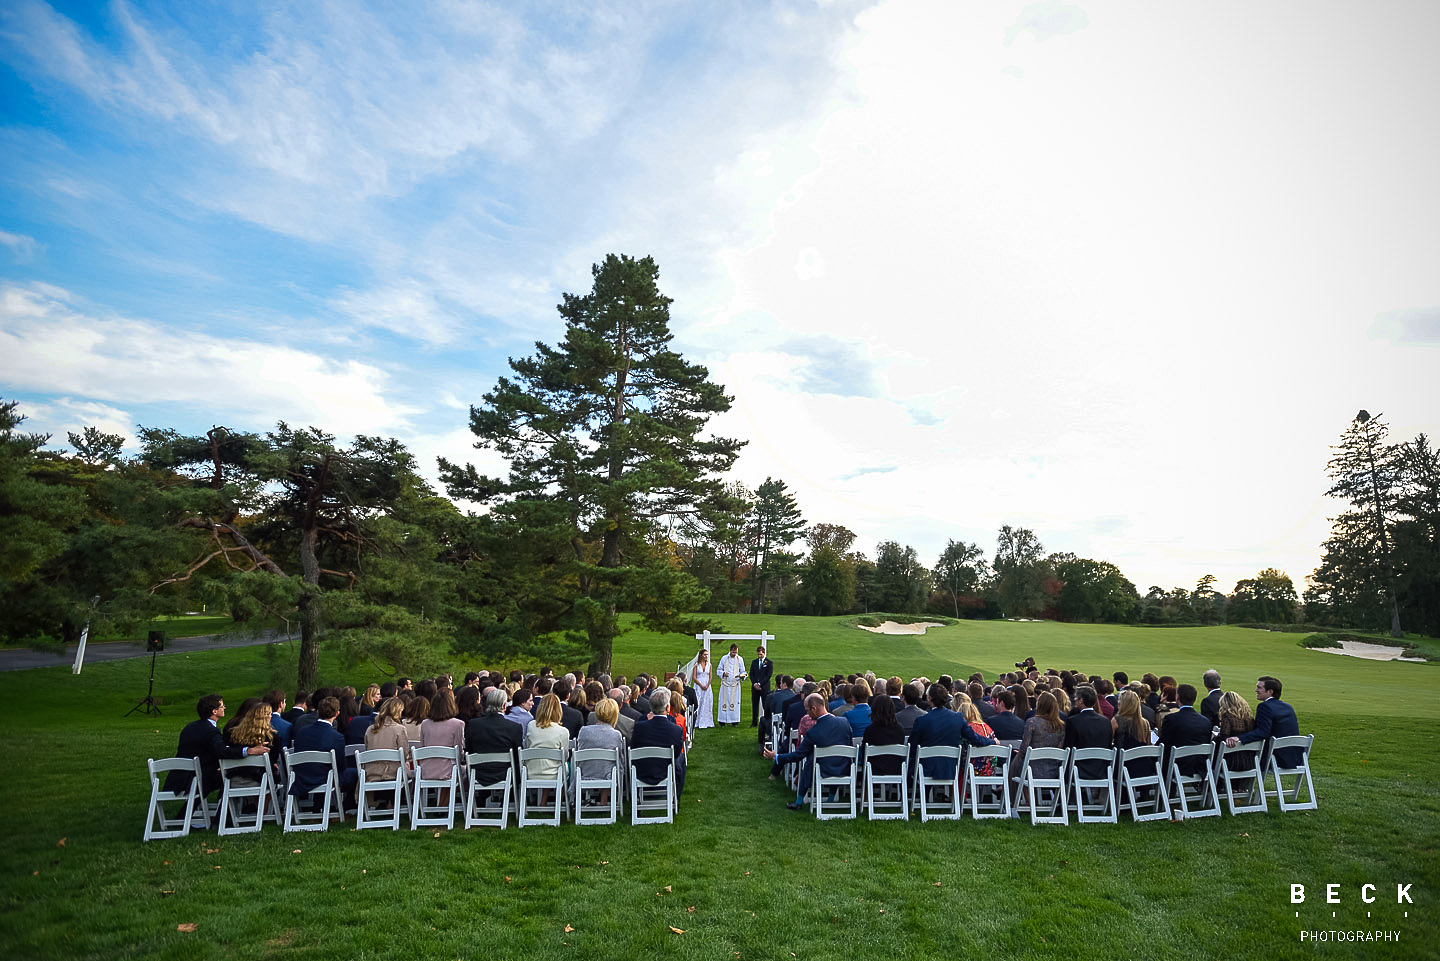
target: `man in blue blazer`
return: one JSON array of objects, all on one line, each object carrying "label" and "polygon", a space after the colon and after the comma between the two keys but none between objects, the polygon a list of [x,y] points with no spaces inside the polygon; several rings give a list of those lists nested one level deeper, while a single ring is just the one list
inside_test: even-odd
[{"label": "man in blue blazer", "polygon": [[[943,684],[937,683],[930,686],[928,696],[932,707],[928,712],[914,721],[910,737],[913,763],[919,747],[932,746],[960,746],[962,741],[973,746],[988,746],[996,743],[995,739],[979,735],[960,714],[949,709],[950,691]],[[927,758],[923,763],[926,778],[954,779],[956,775],[956,761],[946,758]]]},{"label": "man in blue blazer", "polygon": [[[1282,685],[1278,679],[1270,676],[1262,676],[1257,680],[1256,693],[1260,703],[1256,712],[1256,727],[1249,732],[1227,739],[1226,746],[1265,740],[1271,737],[1295,736],[1300,734],[1296,714],[1289,704],[1280,700]],[[1293,767],[1300,764],[1304,756],[1304,750],[1297,748],[1279,750],[1274,757],[1282,767]]]},{"label": "man in blue blazer", "polygon": [[1024,740],[1024,720],[1016,716],[1014,710],[1016,702],[1014,694],[1008,690],[1003,690],[995,695],[995,710],[987,722],[994,732],[995,737],[1000,740]]},{"label": "man in blue blazer", "polygon": [[[293,751],[329,751],[334,755],[336,768],[339,772],[341,789],[348,796],[358,781],[358,771],[344,765],[345,737],[334,726],[339,710],[339,701],[333,697],[325,697],[318,705],[314,722],[297,730],[294,735]],[[289,794],[302,797],[324,784],[327,774],[325,764],[294,764]]]},{"label": "man in blue blazer", "polygon": [[[1197,692],[1193,685],[1180,684],[1177,689],[1177,696],[1181,706],[1178,710],[1166,715],[1160,729],[1159,742],[1171,751],[1178,747],[1207,744],[1211,742],[1212,726],[1208,718],[1194,709]],[[1180,772],[1187,776],[1199,775],[1205,768],[1205,760],[1202,756],[1182,760]]]},{"label": "man in blue blazer", "polygon": [[[675,774],[675,792],[677,799],[682,792],[686,767],[683,750],[685,737],[679,726],[668,712],[670,690],[662,688],[652,694],[649,702],[650,714],[647,719],[635,723],[630,743],[630,748],[653,747],[670,747],[673,751]],[[642,759],[634,762],[637,778],[648,784],[656,784],[664,779],[668,763],[662,760],[650,760]]]},{"label": "man in blue blazer", "polygon": [[[801,809],[813,778],[814,754],[815,748],[853,744],[853,730],[846,718],[830,714],[823,695],[811,692],[804,700],[805,710],[816,722],[802,738],[797,750],[776,756],[774,751],[768,748],[763,752],[766,758],[774,760],[776,766],[803,760],[803,765],[796,799],[786,806],[793,810]],[[843,777],[848,773],[851,762],[843,758],[827,758],[822,760],[821,771],[825,777]]]}]

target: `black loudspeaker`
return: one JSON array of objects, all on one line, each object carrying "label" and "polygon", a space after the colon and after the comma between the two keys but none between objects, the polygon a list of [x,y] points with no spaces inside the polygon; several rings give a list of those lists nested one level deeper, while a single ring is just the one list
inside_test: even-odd
[{"label": "black loudspeaker", "polygon": [[153,652],[163,651],[165,647],[165,634],[161,631],[153,630],[148,632],[145,650]]}]

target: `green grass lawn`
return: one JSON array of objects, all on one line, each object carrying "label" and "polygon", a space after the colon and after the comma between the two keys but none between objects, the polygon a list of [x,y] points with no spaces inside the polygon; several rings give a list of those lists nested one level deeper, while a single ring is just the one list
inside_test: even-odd
[{"label": "green grass lawn", "polygon": [[[231,705],[294,673],[287,645],[161,656],[155,686],[167,707],[163,717],[121,716],[146,690],[148,659],[90,665],[76,678],[64,667],[0,674],[7,775],[0,783],[3,903],[0,940],[6,958],[415,958],[635,956],[643,952],[682,958],[836,958],[861,952],[884,957],[927,958],[979,953],[1022,959],[1063,953],[1120,957],[1434,957],[1440,932],[1435,912],[1440,766],[1435,747],[1440,707],[1440,665],[1364,661],[1299,647],[1300,636],[1231,628],[1155,629],[1037,623],[963,622],[918,636],[875,636],[835,618],[726,617],[730,632],[771,631],[776,669],[789,673],[873,670],[886,675],[995,673],[1030,655],[1043,666],[1167,673],[1194,683],[1208,666],[1221,670],[1226,687],[1250,695],[1259,673],[1278,675],[1314,746],[1320,810],[1172,823],[1032,827],[1026,822],[820,822],[783,808],[787,796],[755,754],[751,728],[702,731],[693,753],[677,825],[394,832],[333,829],[325,835],[265,833],[221,840],[212,834],[143,844],[140,840],[148,791],[143,759],[170,755],[199,695],[219,690]],[[635,631],[620,638],[616,671],[667,670],[693,653],[689,641]],[[1300,930],[1332,928],[1400,930],[1399,944],[1301,944]],[[375,678],[325,659],[326,679],[360,684]],[[1395,884],[1410,882],[1413,905],[1395,906]],[[1376,904],[1361,904],[1358,889],[1367,881],[1379,887]],[[1341,884],[1341,904],[1322,904],[1327,882]],[[1289,884],[1305,884],[1307,903],[1291,905]]]}]

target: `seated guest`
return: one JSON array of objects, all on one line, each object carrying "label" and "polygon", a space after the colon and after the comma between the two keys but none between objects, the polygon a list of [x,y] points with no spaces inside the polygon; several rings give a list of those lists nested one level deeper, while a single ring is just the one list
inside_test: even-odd
[{"label": "seated guest", "polygon": [[[898,720],[893,700],[887,695],[877,693],[869,701],[870,718],[861,739],[865,746],[880,746],[901,745],[905,743],[905,732]],[[899,757],[878,757],[871,764],[872,772],[878,776],[893,776],[900,774],[903,759]]]},{"label": "seated guest", "polygon": [[380,700],[381,690],[380,685],[376,683],[372,683],[366,689],[360,700],[360,714],[373,715]]},{"label": "seated guest", "polygon": [[346,744],[364,744],[365,734],[373,720],[373,715],[364,713],[355,698],[341,698],[340,728],[345,736]]},{"label": "seated guest", "polygon": [[[617,702],[607,697],[603,699],[595,706],[590,723],[582,727],[576,746],[576,750],[601,749],[615,749],[618,762],[622,763],[625,756],[625,738],[618,729],[619,709]],[[597,760],[587,760],[580,763],[580,776],[587,779],[607,779],[616,765]],[[607,802],[609,797],[601,796],[601,803]]]},{"label": "seated guest", "polygon": [[[962,715],[978,735],[988,738],[994,738],[994,731],[982,718],[978,709],[968,694],[957,694],[955,699],[957,703],[955,710]],[[985,757],[971,763],[981,776],[992,776],[994,772],[994,758]]]},{"label": "seated guest", "polygon": [[[812,722],[807,734],[803,736],[796,750],[778,755],[767,747],[763,756],[773,760],[777,767],[788,763],[803,762],[796,799],[786,805],[792,810],[804,808],[804,799],[812,783],[815,748],[853,744],[853,733],[849,723],[844,717],[831,714],[822,695],[813,692],[804,699],[805,709]],[[851,762],[843,758],[825,758],[820,771],[826,777],[844,776],[849,770]]]},{"label": "seated guest", "polygon": [[[482,696],[481,714],[465,724],[465,751],[469,754],[487,754],[510,753],[514,764],[518,762],[517,750],[523,745],[525,731],[503,715],[510,700],[503,688],[491,687]],[[502,763],[485,763],[474,766],[473,773],[483,783],[492,783],[505,777],[506,766]],[[514,773],[517,784],[519,775],[517,766]]]},{"label": "seated guest", "polygon": [[[546,748],[564,752],[569,743],[569,733],[561,722],[561,701],[553,692],[542,696],[535,712],[534,721],[525,731],[524,748]],[[535,758],[525,761],[526,773],[529,778],[539,780],[553,779],[563,762],[557,759]],[[551,803],[550,790],[542,790],[539,804],[546,805]]]},{"label": "seated guest", "polygon": [[[392,697],[378,702],[372,721],[364,736],[364,747],[366,751],[381,749],[400,750],[405,758],[409,758],[409,742],[408,733],[401,718],[403,705],[398,698]],[[376,761],[365,764],[366,778],[378,781],[395,779],[399,766],[398,762]]]},{"label": "seated guest", "polygon": [[919,684],[912,682],[903,686],[901,690],[901,697],[904,706],[897,713],[897,719],[907,736],[911,734],[915,721],[926,713],[922,703],[923,691]]},{"label": "seated guest", "polygon": [[827,704],[827,711],[838,716],[843,714],[851,708],[850,693],[850,683],[843,682],[836,685],[832,699]]},{"label": "seated guest", "polygon": [[[1111,722],[1114,748],[1124,750],[1152,745],[1150,724],[1143,717],[1140,698],[1134,691],[1128,689],[1121,692],[1118,698],[1115,715]],[[1146,760],[1130,760],[1126,765],[1132,777],[1146,776],[1154,773],[1154,765]]]},{"label": "seated guest", "polygon": [[1208,718],[1213,726],[1219,726],[1219,703],[1223,695],[1221,688],[1221,679],[1218,671],[1211,669],[1204,672],[1202,680],[1206,690],[1206,695],[1197,709]]},{"label": "seated guest", "polygon": [[222,729],[222,735],[228,740],[232,731],[249,712],[262,702],[260,698],[254,697],[247,697],[241,703],[239,708]]},{"label": "seated guest", "polygon": [[844,715],[852,726],[853,737],[862,737],[870,722],[871,712],[870,700],[872,696],[868,686],[868,682],[863,678],[859,678],[851,685],[847,698],[848,711]]},{"label": "seated guest", "polygon": [[[620,688],[613,688],[610,693],[609,697],[601,700],[609,699],[614,702],[617,708],[617,717],[614,726],[628,745],[633,734],[635,721],[622,712],[623,694]],[[592,711],[585,726],[594,726],[604,722]],[[600,701],[596,705],[597,709]]]},{"label": "seated guest", "polygon": [[584,689],[572,687],[563,679],[555,685],[553,692],[561,702],[561,722],[573,740],[577,737],[581,729],[588,721],[590,711]]},{"label": "seated guest", "polygon": [[1163,732],[1164,725],[1168,716],[1178,711],[1181,705],[1178,694],[1178,688],[1173,685],[1162,687],[1160,695],[1160,702],[1156,710],[1156,728]]},{"label": "seated guest", "polygon": [[[202,799],[222,787],[219,762],[220,758],[237,758],[269,753],[270,746],[258,744],[246,747],[226,744],[217,722],[225,715],[224,699],[216,693],[199,698],[196,707],[198,719],[188,724],[181,730],[175,756],[183,758],[199,758],[202,779],[201,790]],[[164,787],[165,791],[182,791],[189,787],[193,777],[189,771],[177,770],[168,773]]]},{"label": "seated guest", "polygon": [[[329,695],[321,700],[316,708],[313,723],[297,729],[294,734],[294,751],[329,751],[334,757],[334,764],[339,773],[340,787],[348,798],[358,778],[355,768],[346,768],[344,754],[345,738],[335,727],[339,711],[339,699]],[[316,763],[292,764],[289,796],[303,797],[324,784],[328,775],[328,765]]]},{"label": "seated guest", "polygon": [[[1218,700],[1217,716],[1219,729],[1214,739],[1224,742],[1233,737],[1238,740],[1239,736],[1253,730],[1256,724],[1247,701],[1236,692],[1225,692]],[[1229,764],[1231,771],[1253,770],[1255,766],[1255,758],[1251,756],[1236,756]]]},{"label": "seated guest", "polygon": [[308,703],[312,692],[301,689],[297,689],[297,693],[294,705],[288,710],[284,712],[284,720],[293,725],[297,719],[307,713],[308,709]]},{"label": "seated guest", "polygon": [[[1080,710],[1067,716],[1065,748],[1107,748],[1111,746],[1113,737],[1110,721],[1097,711],[1098,695],[1095,688],[1086,683],[1075,686],[1076,700]],[[1080,761],[1077,768],[1082,778],[1097,779],[1104,776],[1106,765],[1102,760]]]},{"label": "seated guest", "polygon": [[[916,720],[911,733],[912,759],[918,755],[918,748],[929,746],[961,746],[962,742],[977,746],[994,745],[995,739],[977,734],[964,717],[949,709],[950,692],[942,683],[936,683],[931,686],[928,692],[931,708],[924,716]],[[923,764],[926,778],[954,779],[957,771],[955,760],[947,758],[925,758]]]},{"label": "seated guest", "polygon": [[983,720],[988,721],[995,712],[996,708],[991,702],[986,699],[984,685],[977,680],[972,680],[966,688],[971,701],[977,708]]},{"label": "seated guest", "polygon": [[688,724],[686,718],[686,710],[687,704],[682,694],[671,690],[671,696],[668,710],[683,735],[688,736]]},{"label": "seated guest", "polygon": [[1108,679],[1098,678],[1092,685],[1096,688],[1099,698],[1097,709],[1108,719],[1113,718],[1116,706],[1113,694],[1113,686]]},{"label": "seated guest", "polygon": [[286,702],[284,692],[277,689],[268,693],[264,699],[271,708],[271,724],[277,733],[279,742],[283,746],[289,744],[289,738],[291,727],[291,723],[281,715],[286,713]]},{"label": "seated guest", "polygon": [[402,714],[402,723],[406,730],[407,737],[410,741],[419,742],[421,738],[420,726],[428,716],[430,709],[430,702],[427,697],[420,695],[414,695],[405,704]]},{"label": "seated guest", "polygon": [[[1264,741],[1271,737],[1299,736],[1298,720],[1292,707],[1280,700],[1282,685],[1278,679],[1270,676],[1262,676],[1257,682],[1256,692],[1260,702],[1256,715],[1256,726],[1250,731],[1227,739],[1225,743],[1230,747],[1235,743],[1249,743],[1255,741]],[[1300,748],[1285,748],[1276,752],[1275,757],[1278,764],[1283,767],[1294,767],[1302,761],[1305,752]]]},{"label": "seated guest", "polygon": [[[1039,694],[1033,714],[1025,723],[1021,746],[1022,754],[1032,747],[1041,748],[1060,748],[1065,746],[1066,724],[1060,716],[1056,691],[1044,691]],[[1058,776],[1059,762],[1041,761],[1033,765],[1036,777],[1051,778]]]},{"label": "seated guest", "polygon": [[480,714],[480,690],[478,686],[466,684],[454,692],[457,710],[457,717],[462,723],[466,723]]},{"label": "seated guest", "polygon": [[[1212,728],[1208,719],[1193,708],[1197,694],[1194,685],[1180,684],[1174,691],[1179,704],[1177,709],[1162,716],[1162,724],[1160,728],[1160,742],[1170,750],[1179,747],[1211,743]],[[1187,775],[1199,774],[1206,769],[1206,759],[1202,757],[1188,758],[1179,765],[1181,773]]]},{"label": "seated guest", "polygon": [[1015,701],[1015,715],[1027,722],[1035,713],[1035,706],[1030,696],[1023,686],[1017,685],[1008,688]]},{"label": "seated guest", "polygon": [[530,688],[522,686],[515,691],[511,698],[511,705],[505,716],[514,723],[519,724],[522,730],[527,730],[533,721],[533,717],[530,710],[534,702],[534,695]]},{"label": "seated guest", "polygon": [[1010,691],[1002,689],[994,695],[995,701],[994,711],[988,720],[988,722],[998,740],[1020,740],[1024,739],[1025,721],[1015,712],[1016,702],[1015,695]]},{"label": "seated guest", "polygon": [[[631,750],[644,747],[669,747],[673,750],[675,787],[677,798],[683,789],[685,767],[684,748],[684,736],[669,712],[671,691],[660,689],[651,694],[649,705],[650,713],[645,720],[636,723],[631,742]],[[633,762],[639,780],[647,784],[655,784],[664,779],[669,763],[658,759],[644,759]]]},{"label": "seated guest", "polygon": [[[268,703],[260,701],[242,716],[239,722],[227,733],[227,741],[230,745],[248,748],[258,745],[268,747],[272,779],[279,779],[282,758],[279,738],[271,723],[272,710]],[[232,782],[238,785],[255,785],[260,783],[260,776],[249,771],[243,771],[232,776]]]},{"label": "seated guest", "polygon": [[[454,696],[450,686],[438,687],[435,696],[431,701],[429,715],[420,725],[421,747],[436,747],[463,748],[465,724],[458,719]],[[420,776],[428,780],[442,780],[449,775],[455,763],[445,758],[433,758],[420,761]]]}]

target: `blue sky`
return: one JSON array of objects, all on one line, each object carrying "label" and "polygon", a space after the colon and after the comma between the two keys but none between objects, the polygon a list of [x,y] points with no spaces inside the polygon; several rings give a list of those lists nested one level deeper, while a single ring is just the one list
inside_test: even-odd
[{"label": "blue sky", "polygon": [[9,0],[0,16],[0,387],[56,439],[88,423],[130,435],[136,425],[265,429],[277,420],[400,437],[430,465],[437,454],[498,466],[470,448],[465,415],[514,357],[559,337],[559,294],[588,289],[590,265],[611,251],[656,257],[679,348],[737,396],[717,430],[751,439],[735,475],[753,486],[772,474],[796,489],[807,519],[849,525],[865,550],[894,537],[932,562],[950,536],[992,545],[1000,523],[1030,525],[1048,547],[1115,561],[1140,587],[1185,585],[1214,572],[1224,588],[1273,564],[1300,581],[1315,566],[1334,506],[1323,498],[1328,450],[1358,408],[1385,412],[1399,438],[1437,430],[1440,305],[1439,6],[1417,3],[901,3],[273,4],[47,3]]}]

